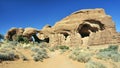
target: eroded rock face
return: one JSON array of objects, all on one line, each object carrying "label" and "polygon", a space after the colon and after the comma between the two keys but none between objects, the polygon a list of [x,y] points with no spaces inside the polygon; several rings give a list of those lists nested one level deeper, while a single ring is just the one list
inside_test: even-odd
[{"label": "eroded rock face", "polygon": [[53,30],[50,25],[45,25],[42,30],[39,31],[38,36],[39,38],[43,40],[43,39],[48,38],[49,34],[55,33],[53,31]]},{"label": "eroded rock face", "polygon": [[24,31],[24,29],[20,28],[10,28],[12,29],[8,30],[7,34],[5,35],[5,39],[12,41],[14,40],[16,35],[22,35],[22,34]]},{"label": "eroded rock face", "polygon": [[24,29],[23,36],[28,38],[28,39],[32,41],[32,35],[36,35],[37,33],[37,29],[29,27],[28,27]]},{"label": "eroded rock face", "polygon": [[112,20],[111,16],[107,15],[104,10],[105,9],[85,9],[87,10],[82,10],[75,12],[68,16],[63,19],[55,24],[53,27],[50,27],[50,30],[46,31],[47,30],[44,30],[44,27],[41,31],[44,33],[39,35],[45,35],[44,32],[45,31],[46,32],[48,37],[50,38],[50,42],[49,44],[54,46],[59,45],[64,45],[75,46],[79,46],[84,45],[82,46],[91,45],[96,45],[112,43],[117,43],[116,39],[113,39],[114,35],[115,37],[117,33],[116,32],[115,25],[113,21]]},{"label": "eroded rock face", "polygon": [[21,36],[29,38],[27,39],[31,41],[32,41],[32,36],[34,36],[36,41],[36,39],[38,39],[36,36],[36,35],[38,32],[38,30],[34,28],[29,27],[24,29],[20,28],[12,28],[9,30],[8,31],[5,37],[6,39],[11,41],[15,40],[16,37],[21,35]]},{"label": "eroded rock face", "polygon": [[42,40],[44,40],[48,42],[50,46],[64,45],[73,46],[81,46],[96,45],[107,44],[114,43],[120,43],[119,39],[120,41],[119,35],[116,31],[114,22],[112,20],[111,16],[107,15],[104,10],[105,9],[88,9],[82,10],[75,12],[61,20],[61,21],[58,22],[53,26],[52,27],[49,25],[44,26],[42,30],[39,31],[33,28],[26,28],[25,27],[24,32],[19,31],[17,32],[16,33],[16,29],[10,29],[8,32],[6,37],[9,39],[11,39],[11,34],[13,35],[19,32],[20,32],[21,32],[23,36],[25,36],[29,38],[33,35],[35,35],[35,37],[37,37]]}]

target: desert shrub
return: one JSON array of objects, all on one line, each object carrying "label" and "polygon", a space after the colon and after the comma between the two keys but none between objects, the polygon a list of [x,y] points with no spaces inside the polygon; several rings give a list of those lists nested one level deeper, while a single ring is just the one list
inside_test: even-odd
[{"label": "desert shrub", "polygon": [[109,48],[101,49],[96,55],[96,57],[99,59],[106,60],[110,59],[116,62],[120,62],[120,56],[119,58],[120,54],[118,51],[118,46],[113,46],[115,45],[111,46],[107,47]]},{"label": "desert shrub", "polygon": [[32,46],[31,51],[36,52],[40,51],[39,50],[39,48],[37,47],[33,47]]},{"label": "desert shrub", "polygon": [[59,46],[60,49],[67,49],[68,51],[69,47],[67,46]]},{"label": "desert shrub", "polygon": [[50,56],[47,55],[47,51],[43,48],[32,48],[32,50],[34,53],[32,56],[35,61],[41,61],[42,63],[43,60],[48,58]]},{"label": "desert shrub", "polygon": [[111,57],[112,60],[116,62],[120,62],[120,53],[115,53],[117,54],[112,54]]},{"label": "desert shrub", "polygon": [[49,50],[54,52],[55,50],[59,50],[60,49],[62,53],[70,49],[68,48],[70,47],[63,45],[57,45],[59,46],[54,46],[49,48]]},{"label": "desert shrub", "polygon": [[59,49],[59,46],[53,46],[48,48],[51,52],[55,52],[54,51]]},{"label": "desert shrub", "polygon": [[18,42],[14,41],[9,41],[8,43],[10,44],[8,45],[17,46]]},{"label": "desert shrub", "polygon": [[15,41],[9,41],[9,42],[1,44],[1,49],[15,49],[16,45],[17,47],[17,42]]},{"label": "desert shrub", "polygon": [[16,57],[15,53],[12,51],[0,51],[0,60],[4,61],[7,60],[14,60]]},{"label": "desert shrub", "polygon": [[106,66],[99,62],[90,61],[86,63],[86,68],[108,68]]},{"label": "desert shrub", "polygon": [[69,47],[67,46],[59,46],[59,50],[60,49],[62,53],[67,51],[68,49],[69,51]]},{"label": "desert shrub", "polygon": [[118,52],[118,50],[119,46],[117,45],[110,45],[108,48],[102,49],[99,51],[102,52],[110,51],[114,52]]},{"label": "desert shrub", "polygon": [[25,43],[21,46],[25,49],[28,49],[34,46],[34,45],[30,43],[28,44]]},{"label": "desert shrub", "polygon": [[52,47],[47,48],[50,50],[48,51],[54,52],[56,50]]},{"label": "desert shrub", "polygon": [[46,42],[40,42],[42,43],[38,43],[38,46],[41,48],[45,48],[46,47],[47,49],[48,45]]},{"label": "desert shrub", "polygon": [[111,53],[112,52],[100,52],[96,54],[97,58],[99,59],[106,60],[110,59]]},{"label": "desert shrub", "polygon": [[92,54],[89,52],[85,50],[78,48],[74,49],[73,48],[72,52],[69,57],[70,58],[74,60],[76,60],[80,62],[86,63],[87,62],[91,59]]},{"label": "desert shrub", "polygon": [[23,35],[20,35],[16,36],[16,37],[15,41],[23,43],[29,43],[29,39],[25,37],[21,36]]}]

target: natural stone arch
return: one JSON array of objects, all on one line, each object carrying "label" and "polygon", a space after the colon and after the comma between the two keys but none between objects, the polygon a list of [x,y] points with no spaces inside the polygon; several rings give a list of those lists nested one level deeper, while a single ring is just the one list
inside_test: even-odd
[{"label": "natural stone arch", "polygon": [[24,31],[24,29],[20,28],[12,28],[8,30],[5,36],[5,40],[6,39],[10,41],[14,41],[15,39],[18,35],[22,35],[22,34]]},{"label": "natural stone arch", "polygon": [[83,23],[79,25],[78,30],[77,30],[79,34],[80,34],[82,38],[89,36],[91,32],[94,32],[95,33],[100,30],[104,30],[105,28],[104,29],[104,24],[103,24],[99,21],[90,19],[88,20],[84,20],[84,22]]},{"label": "natural stone arch", "polygon": [[99,25],[100,29],[100,30],[104,30],[105,29],[104,25],[101,21],[92,19],[86,19],[88,20],[84,20],[84,22],[90,22],[88,23]]},{"label": "natural stone arch", "polygon": [[67,32],[60,32],[61,35],[62,33],[65,38],[65,41],[69,35],[69,33]]},{"label": "natural stone arch", "polygon": [[90,32],[89,29],[90,31],[89,27],[90,29],[90,25],[86,24],[82,25],[81,26],[81,27],[78,31],[80,34],[82,38],[88,36],[89,36]]}]

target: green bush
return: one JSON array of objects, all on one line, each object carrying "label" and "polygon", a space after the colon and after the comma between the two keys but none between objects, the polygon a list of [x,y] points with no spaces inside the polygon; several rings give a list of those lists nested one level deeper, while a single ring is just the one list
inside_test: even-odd
[{"label": "green bush", "polygon": [[61,52],[64,52],[70,49],[69,48],[68,46],[61,45],[57,45],[59,46],[54,46],[49,48],[50,51],[54,52],[55,50],[59,50],[60,48]]},{"label": "green bush", "polygon": [[35,61],[41,61],[41,62],[45,59],[49,58],[48,54],[47,56],[47,51],[43,48],[38,48],[40,49],[36,48],[32,48],[32,50],[34,53],[32,56]]},{"label": "green bush", "polygon": [[116,62],[120,62],[120,53],[118,51],[118,46],[109,46],[108,48],[102,49],[96,54],[96,56],[98,59],[107,60],[111,59],[112,60]]},{"label": "green bush", "polygon": [[59,46],[60,49],[64,49],[68,50],[70,48],[67,46]]},{"label": "green bush", "polygon": [[13,51],[1,51],[0,54],[0,60],[4,61],[9,60],[13,61],[16,57],[14,56],[16,56]]},{"label": "green bush", "polygon": [[62,53],[70,49],[69,48],[68,46],[59,46],[59,50],[60,49]]},{"label": "green bush", "polygon": [[13,46],[17,46],[18,42],[14,41],[9,41],[8,43]]},{"label": "green bush", "polygon": [[47,48],[50,50],[48,51],[54,52],[56,50],[52,47]]},{"label": "green bush", "polygon": [[75,48],[77,49],[73,49],[72,52],[69,57],[70,58],[74,60],[76,60],[80,62],[84,63],[88,62],[91,58],[92,54],[90,52],[83,50],[79,48]]},{"label": "green bush", "polygon": [[118,45],[111,45],[107,48],[99,50],[101,51],[99,52],[104,52],[109,51],[118,52],[119,45],[118,47]]},{"label": "green bush", "polygon": [[90,55],[87,53],[81,52],[78,56],[77,54],[76,60],[77,58],[77,61],[86,63],[87,62],[90,60]]},{"label": "green bush", "polygon": [[32,46],[31,51],[36,52],[40,51],[39,50],[39,48],[37,47],[33,47]]},{"label": "green bush", "polygon": [[99,62],[96,62],[90,61],[86,63],[86,68],[108,68],[106,66]]},{"label": "green bush", "polygon": [[9,41],[9,42],[1,44],[1,49],[15,49],[16,45],[17,47],[17,42],[13,41]]},{"label": "green bush", "polygon": [[118,54],[113,54],[111,55],[111,59],[115,62],[120,62],[120,53],[116,53]]},{"label": "green bush", "polygon": [[18,35],[15,40],[15,41],[23,43],[29,43],[29,39],[25,37],[21,36],[23,35]]},{"label": "green bush", "polygon": [[100,52],[96,54],[97,58],[99,59],[106,60],[110,59],[111,53],[112,52]]}]

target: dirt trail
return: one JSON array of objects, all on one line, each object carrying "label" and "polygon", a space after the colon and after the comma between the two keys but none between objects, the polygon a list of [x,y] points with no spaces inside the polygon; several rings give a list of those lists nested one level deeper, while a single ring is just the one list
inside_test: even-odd
[{"label": "dirt trail", "polygon": [[50,58],[48,59],[46,59],[42,62],[35,62],[31,60],[32,61],[28,61],[24,62],[19,60],[20,61],[16,61],[10,62],[8,64],[4,64],[0,65],[0,68],[84,68],[84,64],[82,63],[76,62],[78,61],[73,61],[68,58],[69,57],[65,55],[61,55],[59,51],[55,51],[57,52],[53,52],[49,54],[50,56]]},{"label": "dirt trail", "polygon": [[45,60],[50,62],[49,64],[47,61],[46,66],[45,68],[50,68],[48,67],[55,68],[81,68],[82,67],[83,68],[84,66],[84,65],[78,62],[73,61],[68,58],[68,56],[64,55],[62,55],[58,52],[53,52],[55,53],[51,54],[51,56],[52,54],[51,59]]}]

